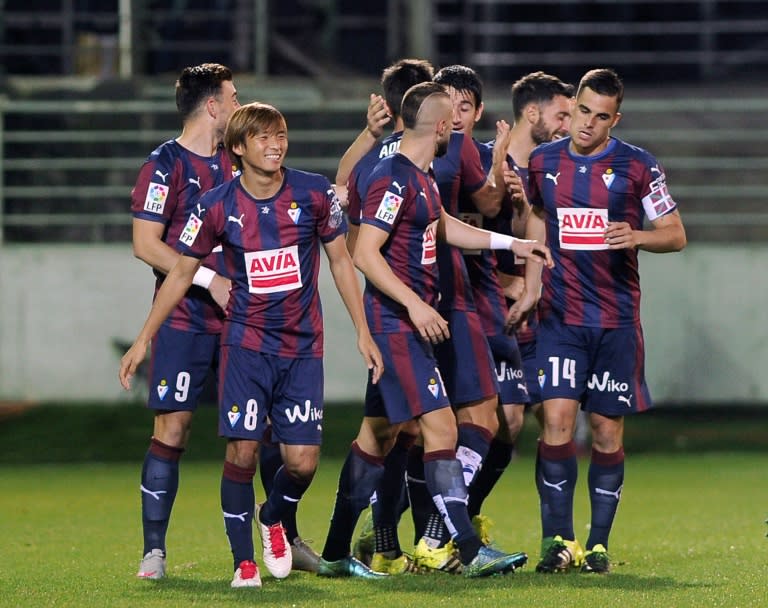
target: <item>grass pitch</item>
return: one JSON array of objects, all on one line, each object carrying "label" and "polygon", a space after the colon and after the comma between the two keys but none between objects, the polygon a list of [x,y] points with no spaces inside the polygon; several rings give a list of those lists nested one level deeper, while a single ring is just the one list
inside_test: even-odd
[{"label": "grass pitch", "polygon": [[[768,511],[765,472],[768,468],[768,455],[719,454],[691,456],[643,455],[628,460],[625,488],[609,548],[615,564],[611,575],[540,575],[533,573],[539,542],[537,499],[532,477],[533,461],[527,457],[514,461],[484,510],[495,522],[494,536],[501,547],[530,553],[530,565],[514,575],[477,580],[441,574],[397,576],[385,581],[329,580],[298,572],[279,582],[263,571],[263,589],[230,589],[231,559],[219,508],[220,463],[193,462],[182,467],[181,485],[168,538],[168,577],[160,581],[145,581],[134,578],[141,551],[139,485],[139,464],[89,464],[0,466],[3,491],[0,497],[0,537],[3,541],[0,575],[0,606],[155,606],[358,606],[369,608],[424,606],[475,607],[525,606],[682,607],[707,606],[748,607],[766,605],[765,595],[767,538],[763,521]],[[301,533],[320,548],[325,537],[341,459],[326,459],[299,509]],[[576,509],[577,534],[584,541],[587,535],[586,462],[582,462]],[[413,531],[406,520],[400,530],[404,547],[408,546]]]},{"label": "grass pitch", "polygon": [[[495,521],[494,537],[502,549],[529,552],[529,566],[512,575],[476,580],[440,574],[401,576],[382,581],[329,580],[298,572],[279,582],[262,570],[263,589],[231,589],[232,564],[219,504],[222,445],[215,432],[215,410],[206,408],[196,414],[192,440],[182,462],[180,487],[168,537],[168,577],[160,581],[137,580],[135,576],[141,554],[139,473],[151,426],[151,414],[138,405],[54,405],[0,409],[0,607],[147,607],[232,606],[405,608],[568,607],[632,608],[743,607],[767,606],[766,593],[768,540],[764,521],[768,514],[768,421],[764,409],[713,411],[677,410],[644,415],[627,421],[627,458],[625,486],[609,548],[615,567],[610,575],[537,575],[534,571],[540,540],[538,501],[532,474],[536,427],[528,422],[520,440],[521,456],[512,463],[483,511]],[[300,531],[319,551],[324,541],[342,460],[359,422],[360,406],[327,408],[321,468],[299,508]],[[586,489],[587,460],[582,460],[574,519],[579,540],[586,541],[589,512]],[[406,551],[411,546],[412,528],[407,514],[399,536]]]}]

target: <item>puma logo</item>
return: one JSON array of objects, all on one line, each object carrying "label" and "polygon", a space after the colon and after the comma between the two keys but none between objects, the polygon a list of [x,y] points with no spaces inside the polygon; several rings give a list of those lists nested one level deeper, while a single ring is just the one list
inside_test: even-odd
[{"label": "puma logo", "polygon": [[563,492],[563,488],[561,486],[567,482],[567,478],[559,482],[555,483],[552,483],[548,482],[542,475],[542,481],[545,486],[550,487],[560,492]]},{"label": "puma logo", "polygon": [[560,173],[561,172],[559,172],[554,175],[548,172],[545,175],[545,179],[549,179],[554,182],[554,183],[557,187],[558,184],[558,180]]},{"label": "puma logo", "polygon": [[167,494],[167,491],[164,490],[152,491],[146,488],[142,485],[140,485],[140,488],[142,492],[151,496],[158,501],[162,500],[161,499],[160,495],[163,494]]},{"label": "puma logo", "polygon": [[398,194],[402,194],[402,192],[405,188],[405,186],[400,186],[398,182],[393,180],[392,185],[398,189]]},{"label": "puma logo", "polygon": [[632,396],[634,395],[630,394],[628,398],[620,394],[617,398],[619,402],[626,403],[627,407],[632,407],[631,402]]},{"label": "puma logo", "polygon": [[603,495],[612,496],[618,501],[620,500],[621,492],[623,488],[623,484],[614,492],[597,487],[595,487],[595,493]]},{"label": "puma logo", "polygon": [[237,223],[241,228],[245,227],[243,225],[243,220],[245,213],[241,214],[239,218],[231,215],[228,216],[228,221],[230,222]]},{"label": "puma logo", "polygon": [[198,176],[196,179],[188,178],[188,182],[195,185],[200,189],[201,187],[200,181],[200,177]]},{"label": "puma logo", "polygon": [[166,180],[166,179],[169,174],[170,173],[166,173],[164,174],[158,170],[156,170],[154,174],[160,177],[165,184]]}]

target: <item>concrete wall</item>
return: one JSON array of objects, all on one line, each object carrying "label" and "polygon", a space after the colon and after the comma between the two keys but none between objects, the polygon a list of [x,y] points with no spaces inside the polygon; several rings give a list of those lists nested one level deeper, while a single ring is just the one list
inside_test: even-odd
[{"label": "concrete wall", "polygon": [[[126,394],[119,385],[116,376],[120,354],[112,344],[113,339],[132,340],[149,310],[153,278],[148,268],[132,256],[129,244],[114,246],[7,246],[0,249],[0,399],[61,400],[70,401],[141,398],[145,387],[137,387],[138,394]],[[647,351],[647,376],[656,402],[708,403],[768,401],[768,311],[768,282],[762,272],[768,264],[768,248],[756,246],[721,247],[691,244],[684,253],[669,255],[642,254],[643,312]],[[362,399],[366,373],[356,349],[355,338],[345,310],[324,267],[322,289],[326,322],[326,399]]]}]

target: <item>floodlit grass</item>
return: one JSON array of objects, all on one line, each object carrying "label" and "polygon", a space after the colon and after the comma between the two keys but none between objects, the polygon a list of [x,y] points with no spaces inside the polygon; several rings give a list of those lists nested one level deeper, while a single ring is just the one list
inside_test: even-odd
[{"label": "floodlit grass", "polygon": [[[232,564],[219,507],[220,462],[194,461],[182,463],[180,489],[168,539],[168,577],[158,582],[135,579],[141,548],[139,481],[140,463],[0,465],[0,606],[122,607],[257,606],[358,606],[366,608],[446,607],[555,607],[588,606],[635,608],[720,606],[732,608],[766,605],[766,518],[768,514],[767,453],[641,454],[628,456],[625,487],[609,549],[616,565],[611,575],[537,575],[532,571],[538,554],[539,530],[537,499],[532,477],[533,461],[528,455],[513,462],[483,511],[495,521],[494,534],[501,548],[528,551],[532,560],[523,571],[503,577],[471,581],[447,575],[402,576],[383,581],[327,580],[300,572],[278,582],[263,571],[264,588],[230,590]],[[300,530],[319,549],[324,541],[341,460],[326,457],[299,510]],[[583,541],[587,537],[586,461],[581,463],[576,510],[577,533]],[[409,520],[400,529],[404,548],[409,546],[412,534]]]}]

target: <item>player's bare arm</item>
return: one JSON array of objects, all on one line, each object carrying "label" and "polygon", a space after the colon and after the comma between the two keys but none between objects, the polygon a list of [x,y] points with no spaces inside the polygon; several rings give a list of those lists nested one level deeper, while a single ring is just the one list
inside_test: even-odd
[{"label": "player's bare arm", "polygon": [[389,236],[386,232],[369,224],[361,224],[353,260],[356,267],[380,290],[388,296],[405,307],[414,326],[422,338],[435,344],[450,338],[447,321],[433,308],[421,300],[418,295],[401,281],[392,271],[380,251]]},{"label": "player's bare arm", "polygon": [[515,253],[519,257],[530,260],[539,265],[544,264],[550,268],[553,264],[550,249],[537,240],[521,239],[471,226],[443,212],[438,227],[438,237],[444,240],[451,245],[467,249],[507,249]]},{"label": "player's bare arm", "polygon": [[677,210],[657,218],[651,222],[652,230],[633,230],[627,222],[609,222],[604,234],[609,249],[629,249],[636,248],[655,253],[663,253],[679,251],[683,249],[687,242],[684,226]]},{"label": "player's bare arm", "polygon": [[120,383],[126,390],[130,390],[130,380],[134,375],[139,364],[145,359],[148,346],[162,324],[169,315],[182,299],[191,285],[196,272],[201,264],[201,260],[188,256],[181,255],[176,263],[168,274],[157,294],[149,314],[137,338],[131,347],[121,359],[119,374]]},{"label": "player's bare arm", "polygon": [[[539,263],[530,263],[531,257],[526,261],[525,268],[524,289],[522,294],[509,309],[507,317],[507,328],[518,327],[538,301],[541,289],[541,274],[544,266]],[[546,242],[546,227],[541,208],[532,208],[526,224],[526,238],[542,243]],[[553,267],[553,264],[547,266]]]},{"label": "player's bare arm", "polygon": [[[134,256],[167,276],[178,260],[181,255],[163,240],[165,228],[164,223],[134,218],[132,224],[132,239]],[[194,283],[208,289],[215,302],[224,310],[227,305],[232,282],[227,278],[217,274],[213,270],[204,268],[198,278]]]},{"label": "player's bare arm", "polygon": [[335,180],[336,184],[346,184],[356,163],[372,148],[383,133],[384,127],[392,118],[383,96],[371,93],[366,118],[366,127],[344,153],[339,163]]},{"label": "player's bare arm", "polygon": [[383,361],[379,350],[372,338],[366,321],[360,285],[352,260],[347,249],[344,237],[340,236],[323,246],[329,261],[329,267],[337,289],[347,309],[357,333],[357,346],[368,369],[372,371],[371,381],[377,383],[383,372]]}]

